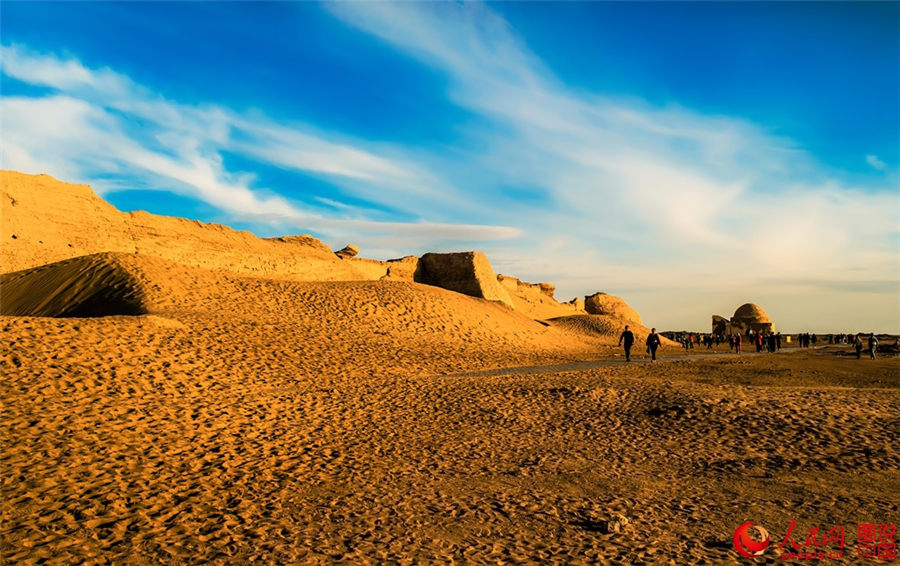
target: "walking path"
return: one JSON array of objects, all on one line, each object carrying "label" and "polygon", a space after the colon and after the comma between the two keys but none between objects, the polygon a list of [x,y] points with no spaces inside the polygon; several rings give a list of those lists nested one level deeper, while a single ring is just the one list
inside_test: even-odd
[{"label": "walking path", "polygon": [[[441,375],[440,377],[480,377],[510,375],[516,375],[590,370],[596,368],[651,363],[650,356],[638,357],[632,356],[632,360],[628,362],[621,360],[601,360],[570,362],[558,364],[510,367],[468,372]],[[689,361],[722,358],[732,358],[738,356],[752,356],[764,354],[767,352],[745,352],[738,354],[732,351],[727,352],[691,354],[664,356],[657,356],[656,363],[661,363],[677,361]],[[775,354],[784,354],[805,351],[819,350],[827,346],[822,345],[808,348],[787,348],[780,350]]]}]

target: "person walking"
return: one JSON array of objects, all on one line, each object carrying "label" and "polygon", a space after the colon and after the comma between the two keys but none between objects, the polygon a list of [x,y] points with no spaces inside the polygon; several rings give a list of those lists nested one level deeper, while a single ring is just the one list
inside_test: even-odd
[{"label": "person walking", "polygon": [[624,346],[624,350],[626,358],[626,362],[630,362],[630,357],[631,349],[634,343],[634,334],[629,330],[629,326],[627,324],[624,330],[619,339],[619,346]]},{"label": "person walking", "polygon": [[855,340],[854,347],[857,359],[861,359],[862,343],[861,337],[857,335]]},{"label": "person walking", "polygon": [[652,327],[651,331],[646,340],[647,350],[651,355],[651,362],[656,361],[656,354],[657,350],[661,345],[661,341],[660,336],[656,333],[656,329]]},{"label": "person walking", "polygon": [[876,359],[875,355],[878,345],[878,341],[874,334],[875,333],[870,333],[868,340],[868,346],[870,357],[870,359]]},{"label": "person walking", "polygon": [[742,350],[742,335],[740,334],[736,334],[735,337],[735,349],[737,354],[741,354]]}]

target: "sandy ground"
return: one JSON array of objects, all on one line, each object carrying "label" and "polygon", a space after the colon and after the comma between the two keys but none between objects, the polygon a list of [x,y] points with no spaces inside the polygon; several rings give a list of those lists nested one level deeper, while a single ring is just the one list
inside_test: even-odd
[{"label": "sandy ground", "polygon": [[[154,315],[92,319],[2,317],[2,526],[0,554],[8,564],[383,564],[468,563],[647,564],[741,563],[730,542],[735,528],[748,519],[767,526],[780,540],[793,518],[800,527],[846,525],[849,557],[857,522],[896,522],[900,505],[900,455],[896,439],[900,423],[900,359],[869,360],[836,355],[840,347],[778,355],[729,355],[708,359],[502,371],[484,376],[484,369],[618,359],[611,345],[567,334],[480,300],[412,283],[292,283],[234,278],[208,287],[193,274],[187,294],[161,288]],[[630,520],[623,532],[604,532],[620,514]],[[783,563],[771,554],[757,562]]]}]

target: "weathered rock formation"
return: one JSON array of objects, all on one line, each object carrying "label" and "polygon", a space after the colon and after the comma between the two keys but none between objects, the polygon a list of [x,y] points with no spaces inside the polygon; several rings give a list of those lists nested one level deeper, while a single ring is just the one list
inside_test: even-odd
[{"label": "weathered rock formation", "polygon": [[[140,212],[122,213],[94,193],[89,186],[64,183],[45,175],[31,175],[0,170],[0,242],[0,273],[10,273],[77,258],[81,260],[24,276],[4,278],[4,313],[9,299],[23,280],[40,287],[48,284],[58,291],[44,295],[48,304],[27,306],[28,312],[56,312],[55,316],[66,316],[68,310],[55,307],[55,297],[67,293],[78,312],[94,311],[96,302],[105,297],[118,313],[144,303],[132,301],[137,289],[122,271],[123,258],[98,260],[93,254],[121,254],[168,261],[179,265],[246,276],[299,281],[345,281],[388,280],[418,282],[501,303],[529,317],[540,320],[584,314],[586,305],[577,299],[564,304],[554,300],[555,286],[549,283],[528,283],[512,277],[495,275],[487,258],[480,252],[434,253],[385,261],[358,257],[359,248],[351,244],[336,252],[312,236],[304,235],[262,239],[247,231],[236,231],[226,226]],[[591,311],[640,322],[640,317],[619,298],[598,294],[591,297]],[[108,290],[94,293],[92,284],[81,284],[78,291],[66,283],[68,277],[84,281],[119,281],[99,286]]]},{"label": "weathered rock formation", "polygon": [[485,255],[480,252],[471,251],[454,253],[428,253],[420,257],[414,276],[415,281],[462,293],[471,296],[502,303],[511,308],[515,308],[512,300],[507,292],[500,284]]},{"label": "weathered rock formation", "polygon": [[554,299],[555,286],[549,283],[529,283],[513,277],[497,274],[498,283],[507,291],[515,306],[515,310],[535,319],[541,320],[585,313],[578,305],[567,303],[560,303]]},{"label": "weathered rock formation", "polygon": [[351,258],[357,256],[359,252],[359,248],[353,244],[349,244],[334,254],[343,259],[347,258]]},{"label": "weathered rock formation", "polygon": [[398,280],[413,281],[419,262],[419,258],[415,256],[406,256],[402,258],[387,260],[387,272],[382,278],[392,280]]},{"label": "weathered rock formation", "polygon": [[544,282],[538,283],[531,283],[522,281],[517,278],[504,275],[498,273],[497,278],[501,285],[509,291],[516,292],[520,292],[536,291],[553,299],[556,287],[552,284]]},{"label": "weathered rock formation", "polygon": [[622,299],[618,297],[604,293],[599,292],[589,296],[585,296],[584,307],[587,313],[597,315],[603,315],[610,316],[628,323],[643,326],[642,320],[639,314]]}]

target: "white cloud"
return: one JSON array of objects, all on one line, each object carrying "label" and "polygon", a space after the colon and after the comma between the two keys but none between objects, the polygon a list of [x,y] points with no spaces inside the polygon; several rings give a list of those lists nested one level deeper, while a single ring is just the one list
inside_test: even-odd
[{"label": "white cloud", "polygon": [[[574,90],[559,82],[499,15],[479,3],[339,3],[327,7],[345,22],[378,37],[449,77],[448,98],[483,119],[460,127],[463,134],[451,148],[406,148],[372,143],[259,114],[239,113],[217,105],[192,105],[166,99],[110,69],[86,69],[78,61],[37,54],[17,46],[1,48],[4,74],[59,90],[57,97],[3,99],[3,165],[32,170],[42,164],[65,180],[87,182],[98,172],[129,174],[142,169],[144,183],[172,186],[246,219],[311,230],[361,244],[366,254],[405,255],[464,240],[477,241],[501,273],[556,283],[562,299],[603,289],[622,295],[657,326],[706,328],[711,302],[760,302],[776,319],[798,324],[822,310],[822,300],[851,307],[842,320],[871,320],[896,329],[896,314],[847,290],[900,279],[897,189],[863,190],[837,182],[799,146],[736,117],[704,115],[675,105],[661,108]],[[252,175],[226,169],[220,155],[227,151],[327,179],[361,202],[369,202],[424,221],[397,224],[377,211],[313,194],[305,206],[259,189]],[[533,202],[504,191],[520,187],[540,195]],[[887,167],[876,155],[865,158],[877,170]],[[141,119],[137,130],[122,115]],[[896,292],[882,301],[898,303]]]},{"label": "white cloud", "polygon": [[[725,116],[705,116],[680,107],[653,108],[634,101],[623,102],[569,89],[552,75],[499,15],[479,3],[398,4],[394,3],[332,3],[328,9],[345,22],[389,42],[408,55],[446,73],[451,80],[448,94],[454,102],[491,120],[491,127],[470,134],[488,143],[488,156],[471,156],[481,177],[490,172],[500,184],[548,188],[550,204],[524,221],[531,237],[519,247],[495,246],[488,248],[497,264],[519,276],[553,280],[564,297],[599,289],[646,290],[637,301],[657,313],[679,312],[670,322],[689,320],[701,328],[708,324],[707,297],[725,290],[741,302],[761,289],[775,298],[784,283],[770,289],[773,274],[781,280],[840,282],[844,291],[852,281],[862,288],[871,280],[898,280],[900,265],[897,244],[899,199],[896,189],[861,190],[832,181],[827,170],[789,139],[777,138],[743,120]],[[822,308],[807,301],[774,299],[790,319]],[[866,302],[866,315],[896,329],[896,321]],[[566,234],[568,245],[559,247],[558,234]],[[868,162],[877,169],[882,163],[871,155]],[[835,292],[830,300],[843,301]]]},{"label": "white cloud", "polygon": [[[426,170],[409,162],[381,156],[344,141],[333,140],[279,124],[265,115],[240,115],[226,108],[184,104],[166,99],[110,69],[90,70],[74,59],[63,60],[52,54],[38,54],[19,46],[0,46],[3,74],[27,83],[57,89],[58,94],[40,97],[8,96],[0,101],[4,135],[0,145],[2,167],[33,172],[46,172],[68,181],[93,183],[100,192],[127,189],[123,182],[136,182],[145,187],[165,186],[250,221],[276,223],[283,226],[332,234],[341,229],[376,234],[388,231],[425,237],[431,226],[434,242],[441,239],[480,240],[515,237],[521,232],[514,228],[423,220],[409,224],[360,219],[325,218],[320,212],[254,188],[254,175],[225,170],[221,152],[235,152],[269,164],[330,178],[348,192],[427,220],[430,212],[469,206]],[[103,180],[112,174],[124,179],[113,183]],[[357,208],[358,215],[368,212]]]},{"label": "white cloud", "polygon": [[870,154],[866,156],[866,162],[871,166],[876,169],[880,171],[887,171],[887,165],[880,159],[875,155]]}]

